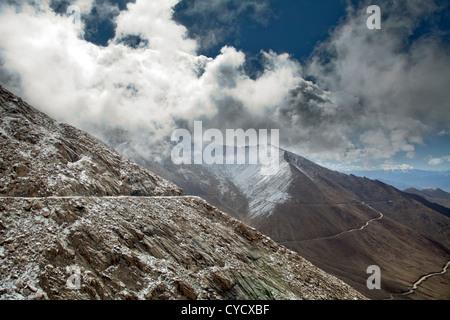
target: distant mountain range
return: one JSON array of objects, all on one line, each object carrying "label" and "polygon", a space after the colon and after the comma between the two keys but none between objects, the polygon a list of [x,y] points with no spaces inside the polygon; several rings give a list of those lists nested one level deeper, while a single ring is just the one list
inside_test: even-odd
[{"label": "distant mountain range", "polygon": [[439,188],[450,193],[450,171],[430,171],[413,169],[411,170],[391,170],[345,171],[341,172],[348,174],[353,174],[357,176],[364,177],[374,180],[378,180],[391,185],[401,190],[412,188],[421,190],[424,189],[434,189]]},{"label": "distant mountain range", "polygon": [[446,215],[450,217],[450,193],[448,193],[438,188],[439,189],[430,189],[418,190],[414,188],[409,188],[411,189],[406,189],[405,192],[416,195],[432,203],[434,203],[444,207],[448,209],[448,213]]}]

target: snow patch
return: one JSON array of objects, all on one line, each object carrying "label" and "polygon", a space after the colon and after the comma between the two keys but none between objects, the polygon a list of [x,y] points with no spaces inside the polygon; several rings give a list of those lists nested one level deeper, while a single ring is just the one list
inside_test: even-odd
[{"label": "snow patch", "polygon": [[[232,182],[249,201],[249,216],[252,218],[260,216],[270,215],[277,204],[281,204],[290,199],[288,192],[289,185],[292,180],[292,177],[289,165],[284,159],[284,151],[280,150],[279,157],[279,164],[278,168],[271,167],[267,167],[261,164],[251,165],[225,165],[217,166],[212,172],[220,182],[221,193],[224,194],[227,190],[228,180]],[[267,169],[271,170],[270,175],[267,175]]]}]

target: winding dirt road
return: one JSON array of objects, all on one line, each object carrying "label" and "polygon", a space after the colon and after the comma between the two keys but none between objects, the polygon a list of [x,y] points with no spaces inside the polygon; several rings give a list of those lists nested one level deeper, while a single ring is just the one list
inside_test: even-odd
[{"label": "winding dirt road", "polygon": [[421,284],[429,278],[431,277],[445,274],[448,270],[450,266],[450,259],[444,266],[440,272],[434,272],[426,274],[421,277],[415,282],[413,284],[409,289],[407,292],[399,294],[391,294],[391,295],[390,299],[394,299],[394,296],[406,296],[415,293]]},{"label": "winding dirt road", "polygon": [[349,233],[357,231],[361,231],[365,229],[371,223],[375,221],[380,220],[385,216],[380,212],[367,205],[367,207],[368,207],[374,210],[380,215],[379,217],[368,220],[364,225],[359,228],[356,228],[341,232],[335,235],[327,237],[313,239],[309,240],[304,240],[307,241],[314,241],[319,240],[332,239],[347,233]]},{"label": "winding dirt road", "polygon": [[[372,222],[380,220],[384,217],[383,213],[377,210],[365,203],[366,204],[355,204],[358,205],[363,205],[375,211],[379,214],[379,217],[373,218],[365,222],[365,224],[361,227],[343,231],[331,236],[323,237],[318,238],[301,240],[285,241],[279,242],[282,244],[286,244],[296,242],[317,241],[331,239],[338,237],[344,234],[351,233],[357,231],[361,231],[368,227]],[[356,205],[354,204],[338,204],[334,205],[331,206],[337,206]]]}]

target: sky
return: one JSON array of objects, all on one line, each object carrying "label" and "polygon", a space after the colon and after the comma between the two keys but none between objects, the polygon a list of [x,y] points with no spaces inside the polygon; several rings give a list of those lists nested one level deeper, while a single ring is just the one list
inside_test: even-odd
[{"label": "sky", "polygon": [[[391,169],[450,170],[450,13],[448,0],[423,1],[419,0],[388,1],[344,0],[328,1],[254,0],[7,0],[0,2],[0,84],[51,116],[102,137],[107,132],[125,132],[135,149],[148,158],[155,157],[154,144],[165,139],[177,128],[192,128],[194,120],[203,120],[203,128],[232,129],[280,129],[280,146],[327,167],[338,170]],[[381,8],[381,29],[367,29],[367,9],[372,4]],[[65,13],[71,4],[80,8],[80,20],[73,12]]]}]

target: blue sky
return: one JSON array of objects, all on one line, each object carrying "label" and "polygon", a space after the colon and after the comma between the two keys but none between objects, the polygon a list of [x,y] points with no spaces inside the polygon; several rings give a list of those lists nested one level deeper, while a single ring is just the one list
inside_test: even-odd
[{"label": "blue sky", "polygon": [[[281,146],[326,166],[337,169],[414,168],[432,170],[450,170],[450,37],[450,10],[447,0],[424,1],[418,0],[387,1],[345,0],[326,1],[260,0],[47,0],[37,1],[20,0],[0,5],[0,82],[55,118],[86,129],[105,124],[126,129],[139,145],[147,143],[143,137],[165,137],[177,126],[202,119],[206,126],[218,128],[280,128]],[[65,12],[70,3],[81,7],[82,29],[74,33],[65,22],[68,18]],[[382,30],[368,30],[366,7],[372,4],[381,6]]]},{"label": "blue sky", "polygon": [[326,39],[330,29],[338,24],[340,18],[344,16],[346,6],[339,1],[299,1],[281,0],[274,3],[274,8],[275,18],[266,26],[256,26],[249,23],[250,19],[245,21],[243,27],[244,28],[242,46],[246,50],[255,53],[262,49],[266,51],[271,50],[290,53],[294,58],[299,59],[309,56],[317,42]]},{"label": "blue sky", "polygon": [[[313,50],[317,42],[326,39],[330,28],[338,24],[339,20],[345,15],[346,4],[342,1],[317,0],[296,1],[288,0],[271,1],[268,16],[264,21],[255,20],[250,14],[240,14],[236,23],[239,29],[227,36],[224,40],[210,48],[205,48],[201,53],[208,55],[214,55],[219,53],[220,49],[225,43],[255,55],[262,50],[268,51],[272,50],[280,53],[287,52],[297,59],[301,59],[308,56]],[[185,1],[178,5],[179,10],[175,12],[175,19],[189,28],[198,23],[196,17],[184,13],[183,3],[189,3]],[[194,32],[198,29],[208,32],[199,26]]]}]

